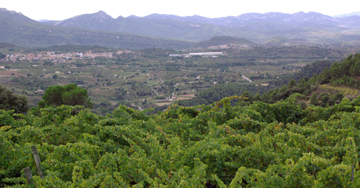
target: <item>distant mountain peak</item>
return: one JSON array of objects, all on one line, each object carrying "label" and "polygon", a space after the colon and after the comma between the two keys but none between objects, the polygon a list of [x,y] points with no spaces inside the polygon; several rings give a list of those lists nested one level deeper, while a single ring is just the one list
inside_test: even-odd
[{"label": "distant mountain peak", "polygon": [[14,11],[8,10],[5,8],[0,8],[0,11],[11,13],[22,15],[24,15],[22,13]]},{"label": "distant mountain peak", "polygon": [[110,16],[104,11],[101,10],[93,14],[103,16],[107,16],[112,17]]},{"label": "distant mountain peak", "polygon": [[102,11],[96,12],[98,13],[91,14],[89,15],[93,15],[95,17],[102,19],[114,19],[112,17],[105,12],[101,10]]},{"label": "distant mountain peak", "polygon": [[[89,14],[85,14],[76,16],[62,21],[56,23],[56,25],[73,26],[77,27],[79,23],[77,23],[78,21],[85,22],[86,22],[91,25],[97,22],[99,23],[104,22],[111,21],[115,19],[113,18],[105,12],[103,11],[97,11],[99,12]],[[91,28],[94,29],[96,28]]]}]

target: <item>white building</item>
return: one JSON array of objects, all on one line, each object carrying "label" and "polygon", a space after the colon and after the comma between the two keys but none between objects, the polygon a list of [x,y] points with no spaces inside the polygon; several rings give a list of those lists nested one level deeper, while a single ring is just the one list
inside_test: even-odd
[{"label": "white building", "polygon": [[201,52],[199,53],[189,53],[190,56],[213,56],[222,55],[226,55],[222,52]]}]

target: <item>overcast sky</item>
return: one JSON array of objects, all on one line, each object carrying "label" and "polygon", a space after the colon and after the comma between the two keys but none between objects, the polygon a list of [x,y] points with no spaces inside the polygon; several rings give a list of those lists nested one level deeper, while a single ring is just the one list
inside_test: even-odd
[{"label": "overcast sky", "polygon": [[251,12],[259,13],[274,12],[293,13],[302,11],[305,12],[313,11],[332,16],[360,11],[360,2],[357,0],[343,0],[339,1],[319,0],[222,0],[218,1],[204,0],[178,0],[176,1],[170,0],[98,0],[94,1],[90,0],[61,0],[57,1],[49,0],[1,0],[0,7],[19,12],[32,19],[37,20],[45,19],[54,20],[63,20],[78,15],[97,12],[102,10],[114,18],[121,16],[126,17],[131,15],[144,16],[154,13],[165,14],[172,14],[182,16],[198,15],[212,18],[216,17],[235,16]]}]

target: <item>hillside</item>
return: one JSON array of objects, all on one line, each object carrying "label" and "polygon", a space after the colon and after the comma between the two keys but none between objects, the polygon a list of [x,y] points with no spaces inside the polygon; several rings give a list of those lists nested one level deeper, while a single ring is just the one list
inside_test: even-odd
[{"label": "hillside", "polygon": [[194,45],[194,47],[199,48],[217,48],[242,47],[244,48],[256,46],[257,44],[248,40],[241,38],[225,36],[216,36],[214,37],[213,37],[208,40],[199,42]]},{"label": "hillside", "polygon": [[277,80],[270,81],[266,87],[261,87],[252,84],[242,85],[232,83],[219,85],[210,89],[204,90],[198,93],[196,97],[187,101],[179,101],[178,104],[182,106],[190,106],[196,104],[210,104],[221,99],[222,98],[234,95],[241,95],[247,97],[248,100],[237,102],[242,105],[248,105],[258,101],[269,103],[273,103],[287,99],[291,95],[297,93],[303,95],[302,103],[299,103],[305,107],[307,105],[328,106],[332,106],[341,102],[342,98],[346,97],[351,100],[356,98],[360,95],[359,90],[360,86],[360,82],[359,78],[360,74],[359,70],[360,64],[360,54],[354,54],[339,62],[332,63],[328,61],[320,61],[306,66],[299,72],[292,75],[284,76]]},{"label": "hillside", "polygon": [[305,39],[289,39],[285,37],[275,37],[261,44],[268,47],[271,46],[291,46],[295,45],[304,44],[308,43],[309,41]]},{"label": "hillside", "polygon": [[9,43],[25,47],[43,47],[55,45],[96,45],[128,49],[139,49],[155,47],[158,48],[167,48],[180,49],[187,48],[193,45],[193,42],[166,39],[154,38],[132,34],[128,34],[117,32],[96,31],[88,29],[75,28],[56,26],[42,24],[28,18],[22,14],[4,9],[0,9],[0,41]]}]

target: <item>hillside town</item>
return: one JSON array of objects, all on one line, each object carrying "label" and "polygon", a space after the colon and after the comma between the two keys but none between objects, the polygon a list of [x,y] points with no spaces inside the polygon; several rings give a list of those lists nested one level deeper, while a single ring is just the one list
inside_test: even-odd
[{"label": "hillside town", "polygon": [[105,58],[110,59],[117,55],[134,53],[130,50],[121,50],[116,52],[112,52],[92,53],[91,50],[84,53],[80,52],[62,53],[60,52],[48,51],[36,53],[30,53],[26,54],[24,53],[17,53],[7,54],[5,58],[1,59],[1,61],[32,61],[49,60],[53,62],[54,63],[65,63],[69,60],[79,60],[86,59]]}]

